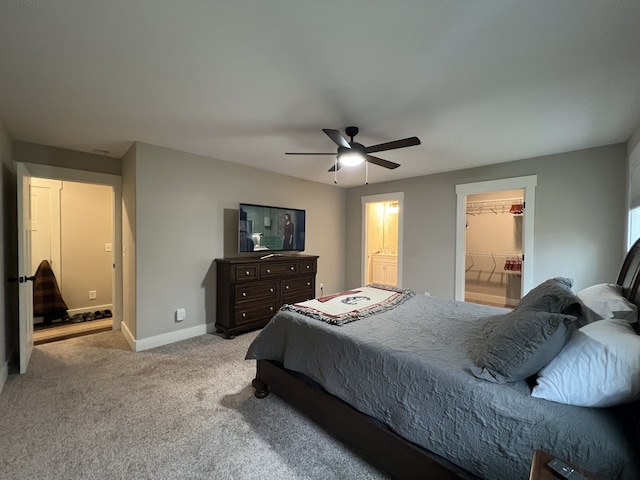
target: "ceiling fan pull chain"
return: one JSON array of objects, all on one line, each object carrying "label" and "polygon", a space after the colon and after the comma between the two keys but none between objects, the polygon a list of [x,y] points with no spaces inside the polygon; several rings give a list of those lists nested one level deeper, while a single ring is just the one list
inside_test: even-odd
[{"label": "ceiling fan pull chain", "polygon": [[334,179],[334,184],[337,184],[337,178],[338,164],[337,155],[335,158]]},{"label": "ceiling fan pull chain", "polygon": [[365,185],[368,185],[368,168],[369,162],[367,161],[365,161]]}]

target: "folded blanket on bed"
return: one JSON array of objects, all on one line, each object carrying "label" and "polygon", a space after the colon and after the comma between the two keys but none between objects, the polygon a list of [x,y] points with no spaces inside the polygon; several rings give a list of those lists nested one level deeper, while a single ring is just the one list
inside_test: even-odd
[{"label": "folded blanket on bed", "polygon": [[339,326],[379,313],[389,310],[401,304],[416,293],[408,289],[403,290],[391,287],[372,284],[367,286],[299,303],[284,305],[281,309],[300,313],[333,325]]}]

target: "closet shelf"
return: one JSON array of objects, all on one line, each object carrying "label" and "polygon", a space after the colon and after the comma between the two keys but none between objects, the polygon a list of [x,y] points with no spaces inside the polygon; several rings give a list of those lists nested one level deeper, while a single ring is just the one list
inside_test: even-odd
[{"label": "closet shelf", "polygon": [[472,216],[489,213],[497,214],[502,213],[513,213],[510,211],[513,205],[523,205],[524,203],[523,198],[507,198],[505,199],[478,201],[470,201],[466,203],[466,214]]},{"label": "closet shelf", "polygon": [[471,256],[481,256],[494,257],[507,258],[523,260],[523,257],[522,253],[507,253],[485,252],[475,252],[471,251],[466,253],[466,255]]}]

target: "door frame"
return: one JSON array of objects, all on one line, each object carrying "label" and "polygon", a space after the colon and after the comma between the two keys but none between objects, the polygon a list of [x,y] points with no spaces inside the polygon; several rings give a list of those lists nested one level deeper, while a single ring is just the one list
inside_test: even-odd
[{"label": "door frame", "polygon": [[33,177],[55,180],[103,185],[112,187],[112,203],[113,207],[112,226],[113,264],[112,287],[113,302],[112,323],[113,330],[120,330],[122,321],[123,301],[122,220],[122,178],[118,175],[59,167],[48,165],[23,162],[15,162],[24,164]]},{"label": "door frame", "polygon": [[533,288],[534,242],[535,196],[535,188],[537,184],[537,175],[526,176],[456,185],[457,206],[456,211],[456,240],[455,281],[454,300],[465,301],[465,267],[466,245],[466,199],[467,195],[509,190],[524,189],[525,212],[523,216],[523,233],[522,246],[523,250],[522,285],[521,297]]},{"label": "door frame", "polygon": [[368,225],[367,204],[373,203],[390,202],[398,202],[399,209],[398,216],[398,241],[397,264],[397,288],[402,288],[403,256],[403,227],[404,205],[404,192],[394,192],[390,193],[365,196],[361,197],[362,211],[362,236],[361,249],[362,253],[361,258],[361,285],[365,285],[369,277],[368,246]]}]

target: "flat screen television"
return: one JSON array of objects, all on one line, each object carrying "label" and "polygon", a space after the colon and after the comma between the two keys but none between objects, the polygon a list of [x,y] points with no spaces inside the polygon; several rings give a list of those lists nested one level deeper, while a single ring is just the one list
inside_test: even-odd
[{"label": "flat screen television", "polygon": [[305,250],[305,230],[306,214],[305,210],[253,204],[239,203],[239,221],[238,234],[239,242],[238,249],[239,253],[260,252],[289,252]]}]

